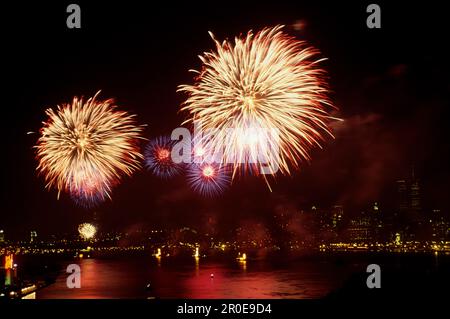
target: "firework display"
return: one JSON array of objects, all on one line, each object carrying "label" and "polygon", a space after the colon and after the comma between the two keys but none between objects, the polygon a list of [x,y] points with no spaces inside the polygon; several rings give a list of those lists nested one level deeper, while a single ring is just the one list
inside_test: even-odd
[{"label": "firework display", "polygon": [[170,137],[165,136],[161,136],[156,138],[149,141],[144,151],[145,167],[151,172],[155,175],[161,178],[169,178],[179,174],[182,168],[180,164],[174,163],[171,156],[172,148],[175,142],[170,139]]},{"label": "firework display", "polygon": [[135,124],[134,116],[117,110],[112,100],[97,101],[97,94],[86,101],[75,97],[72,102],[46,111],[48,119],[44,124],[37,146],[38,171],[45,176],[46,188],[56,188],[59,195],[64,190],[80,205],[89,208],[111,196],[111,191],[124,175],[131,175],[140,165],[139,161],[144,157],[144,166],[153,174],[161,178],[171,178],[186,168],[189,185],[201,194],[212,195],[220,193],[237,174],[262,175],[270,189],[266,175],[274,175],[279,171],[284,174],[290,174],[292,168],[297,169],[302,161],[310,159],[309,151],[314,147],[321,147],[326,135],[333,137],[329,125],[334,118],[328,113],[334,108],[329,99],[325,72],[318,65],[321,61],[318,50],[284,33],[282,25],[271,28],[266,28],[255,34],[251,31],[231,42],[227,40],[220,42],[210,33],[216,46],[215,51],[203,54],[200,58],[203,64],[192,85],[181,85],[177,90],[189,94],[181,109],[190,115],[184,123],[192,123],[200,135],[195,135],[190,149],[192,162],[186,166],[172,158],[172,150],[176,142],[164,135],[149,141],[142,156],[138,150],[136,141],[140,138],[142,127]]},{"label": "firework display", "polygon": [[86,101],[75,97],[71,104],[63,104],[55,109],[46,109],[48,119],[44,124],[37,145],[38,172],[46,177],[46,188],[56,188],[59,194],[64,191],[70,194],[79,201],[93,203],[110,197],[111,188],[119,182],[123,175],[131,175],[140,165],[139,161],[142,157],[136,145],[143,127],[135,125],[135,116],[122,111],[117,111],[112,99],[97,101],[98,92],[95,96]]},{"label": "firework display", "polygon": [[80,237],[81,237],[85,240],[87,240],[92,239],[95,235],[97,231],[97,229],[94,224],[88,223],[84,223],[79,225],[78,230]]},{"label": "firework display", "polygon": [[189,94],[181,110],[188,112],[190,116],[186,122],[195,122],[204,133],[204,145],[215,152],[222,150],[221,163],[233,163],[233,176],[238,169],[256,167],[259,171],[263,164],[271,163],[275,167],[274,174],[278,169],[285,174],[290,174],[290,166],[298,168],[301,160],[309,160],[309,150],[315,146],[320,147],[325,135],[332,136],[328,123],[333,119],[328,112],[332,106],[327,96],[328,92],[324,72],[318,65],[321,59],[315,59],[319,52],[305,43],[287,35],[282,30],[282,26],[264,29],[255,35],[251,31],[244,37],[235,39],[234,43],[228,41],[218,42],[210,32],[217,49],[200,57],[203,64],[201,71],[196,71],[195,83],[191,85],[181,85],[178,90]]},{"label": "firework display", "polygon": [[211,163],[203,162],[201,163],[194,163],[190,165],[187,174],[187,179],[188,183],[193,190],[203,195],[212,197],[218,195],[224,191],[229,185],[231,180],[227,167],[220,165],[216,163]]}]

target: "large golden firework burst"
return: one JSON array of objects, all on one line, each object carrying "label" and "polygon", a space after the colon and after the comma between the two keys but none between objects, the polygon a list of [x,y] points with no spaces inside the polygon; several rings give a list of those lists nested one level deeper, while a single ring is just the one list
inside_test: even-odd
[{"label": "large golden firework burst", "polygon": [[[221,163],[234,163],[233,177],[237,169],[256,166],[256,172],[261,164],[257,158],[265,158],[275,163],[282,173],[290,174],[289,165],[298,168],[301,161],[310,159],[309,152],[315,146],[321,147],[325,135],[333,136],[328,124],[334,119],[328,112],[334,108],[329,99],[325,72],[318,65],[323,59],[317,58],[319,52],[305,43],[285,34],[281,25],[271,28],[266,28],[254,35],[250,30],[246,36],[235,38],[234,43],[225,40],[221,43],[210,34],[216,45],[216,50],[200,56],[203,65],[200,71],[190,70],[197,74],[193,85],[180,85],[179,90],[187,93],[188,97],[181,109],[188,112],[190,116],[186,122],[195,122],[202,131],[215,133],[204,133],[202,144],[215,152],[222,148]],[[276,138],[269,138],[269,131],[276,132]]]},{"label": "large golden firework burst", "polygon": [[112,99],[97,101],[98,91],[95,96],[85,101],[81,98],[75,97],[71,104],[63,104],[55,109],[46,109],[48,118],[40,132],[41,134],[37,144],[38,172],[44,175],[47,183],[46,188],[57,188],[59,197],[60,191],[68,191],[76,200],[87,201],[98,201],[110,196],[111,187],[120,180],[122,175],[131,175],[133,171],[139,167],[142,156],[137,148],[137,142],[143,127],[135,125],[135,116],[122,111],[117,111]]}]

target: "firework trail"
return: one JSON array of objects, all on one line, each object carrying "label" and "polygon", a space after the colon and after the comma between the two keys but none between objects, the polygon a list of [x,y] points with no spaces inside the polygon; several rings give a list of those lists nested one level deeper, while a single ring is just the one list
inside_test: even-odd
[{"label": "firework trail", "polygon": [[208,196],[212,197],[218,195],[226,189],[229,185],[231,180],[230,175],[225,166],[222,166],[216,163],[210,163],[205,162],[201,163],[192,163],[189,167],[187,171],[187,180],[192,189],[202,195]]},{"label": "firework trail", "polygon": [[138,150],[137,142],[143,127],[135,125],[135,116],[122,111],[117,111],[113,100],[96,101],[98,93],[86,101],[75,97],[71,104],[58,105],[56,110],[50,109],[45,110],[48,118],[40,132],[41,135],[36,146],[38,163],[37,171],[45,177],[47,189],[54,188],[58,190],[58,197],[63,190],[78,200],[95,203],[106,198],[110,198],[111,188],[119,182],[124,175],[130,175],[140,166],[139,161],[142,157]]},{"label": "firework trail", "polygon": [[96,227],[92,224],[88,223],[82,223],[84,224],[80,224],[78,228],[78,231],[81,237],[85,240],[92,239],[95,235],[97,231]]},{"label": "firework trail", "polygon": [[145,167],[151,172],[155,175],[161,178],[169,178],[179,174],[182,169],[181,164],[177,164],[173,162],[171,154],[173,146],[175,145],[176,141],[172,141],[170,137],[164,136],[160,136],[148,142],[144,152],[145,163]]},{"label": "firework trail", "polygon": [[222,150],[221,163],[233,163],[233,178],[237,171],[261,171],[263,164],[270,163],[283,174],[290,174],[290,167],[298,168],[302,160],[310,160],[309,151],[316,146],[320,147],[326,135],[332,136],[329,124],[332,119],[329,112],[333,107],[327,96],[328,91],[324,71],[317,64],[324,59],[315,59],[319,52],[305,43],[287,35],[282,30],[282,26],[264,29],[255,35],[250,31],[245,37],[235,38],[234,43],[228,41],[218,42],[210,32],[217,49],[199,57],[203,63],[201,71],[196,71],[195,83],[191,85],[181,85],[178,90],[187,93],[188,97],[180,110],[190,113],[189,119],[183,123],[190,122],[197,123],[202,131],[216,133],[204,133],[203,142],[207,148],[215,151]]}]

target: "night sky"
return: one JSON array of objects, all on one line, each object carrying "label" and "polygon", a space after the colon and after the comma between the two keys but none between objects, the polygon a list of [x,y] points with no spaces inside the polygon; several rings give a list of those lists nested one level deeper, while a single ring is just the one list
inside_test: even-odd
[{"label": "night sky", "polygon": [[[406,2],[395,5],[381,3],[382,29],[368,29],[366,23],[368,2],[357,1],[334,4],[305,1],[244,4],[240,2],[168,2],[143,6],[142,1],[117,3],[78,1],[81,7],[81,29],[67,29],[66,24],[66,6],[71,3],[2,5],[2,131],[3,167],[0,229],[5,229],[8,238],[23,238],[33,229],[44,235],[75,231],[78,223],[92,220],[95,211],[101,229],[122,231],[143,225],[154,227],[198,226],[212,223],[224,231],[243,223],[269,221],[275,210],[305,208],[313,204],[323,207],[336,204],[344,205],[346,214],[353,214],[377,201],[386,212],[391,211],[395,201],[395,180],[409,176],[413,165],[422,185],[424,210],[439,208],[449,211],[450,159],[448,137],[450,79],[449,74],[448,26],[444,9],[427,1],[427,7]],[[89,97],[102,89],[101,98],[114,98],[121,109],[138,115],[138,124],[148,124],[143,135],[147,138],[169,133],[187,117],[177,111],[186,96],[176,91],[178,85],[192,83],[192,74],[187,70],[200,68],[199,54],[213,49],[214,45],[207,32],[212,31],[219,40],[277,24],[285,24],[285,32],[307,41],[329,59],[322,64],[330,78],[331,98],[340,110],[334,114],[346,120],[334,125],[335,140],[328,140],[323,149],[313,150],[311,163],[304,163],[301,170],[288,177],[279,176],[272,182],[273,194],[269,191],[262,179],[248,177],[235,180],[231,188],[218,198],[208,199],[191,192],[183,176],[164,182],[142,169],[122,182],[112,193],[113,200],[93,209],[79,208],[64,194],[59,201],[55,190],[46,191],[43,177],[37,176],[34,147],[38,134],[26,135],[28,131],[38,132],[45,117],[45,109],[72,100],[74,95]],[[304,29],[296,30],[291,26],[299,20],[307,23]]]}]

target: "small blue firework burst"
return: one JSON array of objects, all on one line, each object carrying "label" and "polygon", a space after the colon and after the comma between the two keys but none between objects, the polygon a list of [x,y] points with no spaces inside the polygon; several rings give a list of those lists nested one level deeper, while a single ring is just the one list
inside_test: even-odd
[{"label": "small blue firework burst", "polygon": [[205,162],[201,163],[194,163],[190,165],[187,171],[187,180],[192,189],[197,192],[203,195],[212,197],[220,194],[230,185],[231,179],[230,173],[226,166],[215,163],[210,163]]},{"label": "small blue firework burst", "polygon": [[172,149],[177,141],[172,141],[170,137],[164,136],[160,136],[149,141],[145,149],[144,154],[145,162],[145,167],[153,174],[161,178],[170,178],[179,174],[182,170],[181,164],[174,163],[172,159]]}]

